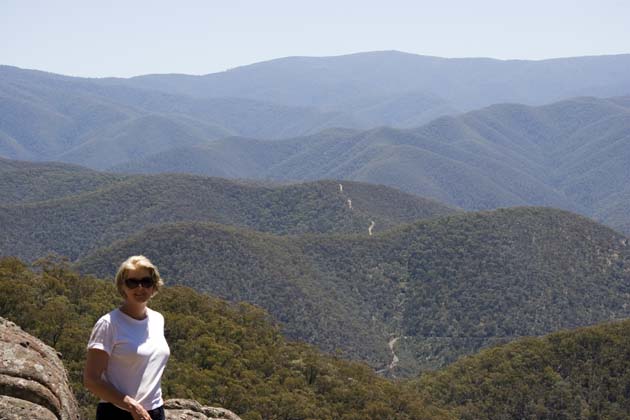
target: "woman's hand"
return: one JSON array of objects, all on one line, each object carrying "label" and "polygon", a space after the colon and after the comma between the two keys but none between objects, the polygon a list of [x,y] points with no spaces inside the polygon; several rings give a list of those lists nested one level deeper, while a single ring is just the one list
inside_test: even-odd
[{"label": "woman's hand", "polygon": [[126,395],[123,400],[127,409],[132,416],[134,420],[151,420],[150,416],[144,407],[143,407],[134,399]]}]

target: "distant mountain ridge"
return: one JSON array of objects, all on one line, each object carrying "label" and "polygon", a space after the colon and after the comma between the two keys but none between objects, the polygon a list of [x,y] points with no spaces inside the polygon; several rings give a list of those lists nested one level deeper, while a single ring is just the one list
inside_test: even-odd
[{"label": "distant mountain ridge", "polygon": [[[389,63],[379,72],[377,66],[368,74],[357,74],[358,79],[391,90],[395,96],[359,109],[348,105],[336,110],[280,105],[253,99],[203,97],[149,90],[147,84],[134,85],[137,80],[81,79],[0,66],[0,156],[31,160],[58,160],[90,166],[95,169],[137,173],[185,172],[219,177],[268,179],[293,182],[323,179],[343,179],[387,185],[469,210],[526,205],[540,205],[567,209],[592,217],[626,233],[630,233],[630,212],[625,210],[623,198],[629,194],[627,166],[630,162],[630,96],[606,98],[578,97],[536,107],[516,104],[497,104],[456,116],[444,116],[414,128],[400,129],[388,127],[364,128],[382,120],[392,124],[398,117],[417,123],[432,112],[425,105],[446,106],[438,95],[418,96],[418,91],[393,92],[406,85],[389,86],[381,79],[369,79],[393,69]],[[492,69],[549,66],[550,75],[572,71],[570,78],[558,85],[565,87],[577,80],[583,82],[611,63],[606,81],[624,80],[626,55],[526,62],[460,61],[470,68]],[[372,63],[380,57],[415,65],[434,63],[450,68],[450,60],[400,55],[396,53],[376,53],[323,60],[331,71],[326,83],[337,83],[337,76],[350,77],[353,62]],[[251,83],[262,83],[277,73],[272,70],[286,62],[281,60],[235,70],[237,76],[265,69],[260,79],[252,78]],[[315,65],[318,59],[290,59],[286,72]],[[465,77],[482,78],[482,70]]]},{"label": "distant mountain ridge", "polygon": [[[0,107],[3,117],[0,121],[0,157],[27,160],[59,160],[81,164],[88,158],[90,165],[101,169],[134,157],[142,157],[148,153],[188,144],[205,144],[214,139],[235,135],[275,138],[307,134],[336,126],[357,127],[362,125],[340,113],[319,111],[315,109],[274,105],[265,102],[234,98],[197,98],[123,86],[103,86],[95,79],[82,79],[0,65]],[[118,158],[117,162],[99,162],[94,154],[104,153],[109,160]],[[131,139],[141,144],[131,144]]]},{"label": "distant mountain ridge", "polygon": [[[233,178],[258,178],[293,182],[323,179],[343,179],[387,185],[469,210],[526,205],[542,205],[571,210],[594,218],[628,234],[630,230],[630,214],[622,198],[628,195],[629,176],[625,169],[630,163],[630,96],[607,98],[579,97],[536,107],[516,104],[498,104],[455,116],[444,116],[410,129],[380,127],[364,130],[365,124],[343,111],[324,111],[314,108],[299,108],[240,98],[203,98],[157,91],[122,80],[80,79],[0,66],[0,156],[32,160],[61,160],[119,172],[146,173],[176,172]],[[429,111],[416,109],[414,104],[445,105],[439,97],[420,98],[414,90],[352,112],[394,123],[394,114],[411,121]],[[589,75],[606,62],[625,63],[626,55],[532,62],[527,65],[563,65],[566,72],[575,65]],[[365,62],[390,55],[371,54],[341,58],[346,77],[355,58]],[[612,79],[626,77],[617,68],[610,71]],[[318,60],[289,60],[291,66]],[[285,61],[259,64],[273,68]],[[497,62],[480,60],[492,69]],[[451,61],[431,58],[442,66]],[[500,65],[518,66],[526,63],[508,62]],[[587,77],[575,69],[579,80]],[[247,74],[259,67],[240,70]],[[335,69],[337,58],[329,64]],[[331,128],[339,125],[351,128]]]},{"label": "distant mountain ridge", "polygon": [[485,58],[446,58],[418,55],[395,51],[377,51],[330,57],[287,57],[235,68],[227,71],[201,76],[171,75],[148,75],[125,79],[112,79],[103,81],[204,97],[237,97],[269,101],[280,104],[317,107],[323,109],[339,110],[351,108],[358,109],[373,106],[398,95],[414,92],[447,104],[455,110],[467,111],[497,103],[510,102],[537,105],[575,96],[618,96],[630,93],[630,54],[560,58],[536,61],[528,60],[501,60]]},{"label": "distant mountain ridge", "polygon": [[[173,136],[150,134],[161,125],[152,125],[152,120],[125,126],[140,117],[150,115],[163,118],[180,127],[179,132],[191,137],[186,141],[200,144],[229,135],[262,138],[282,138],[312,134],[327,128],[341,127],[367,129],[385,125],[400,128],[419,126],[443,115],[450,115],[498,103],[518,103],[537,105],[576,96],[618,96],[630,94],[630,55],[567,58],[538,61],[511,60],[505,61],[481,58],[455,59],[421,56],[393,51],[384,51],[333,57],[292,57],[259,63],[205,76],[167,75],[151,75],[125,79],[94,79],[70,77],[0,65],[0,110],[4,114],[0,126],[0,156],[17,159],[60,160],[76,163],[98,151],[88,144],[102,141],[101,133],[110,131],[116,126],[140,138],[149,136],[153,141],[175,147]],[[108,146],[121,148],[129,153],[122,138]]]},{"label": "distant mountain ridge", "polygon": [[521,205],[541,205],[567,209],[595,218],[629,234],[630,212],[626,211],[622,197],[629,195],[630,176],[626,170],[630,162],[630,97],[601,99],[584,97],[535,107],[516,104],[500,104],[456,116],[442,117],[420,127],[404,130],[381,128],[365,131],[333,129],[309,136],[270,142],[241,138],[227,138],[202,146],[176,149],[156,154],[131,164],[121,164],[111,169],[122,172],[188,172],[227,177],[252,177],[281,180],[309,180],[332,178],[384,184],[467,209],[488,209]]}]

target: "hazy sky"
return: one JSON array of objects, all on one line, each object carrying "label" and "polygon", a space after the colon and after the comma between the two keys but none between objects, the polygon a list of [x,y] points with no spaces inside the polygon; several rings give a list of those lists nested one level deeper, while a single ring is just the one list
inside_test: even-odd
[{"label": "hazy sky", "polygon": [[381,0],[309,0],[208,0],[174,1],[152,0],[0,0],[0,63],[79,76],[128,76],[152,73],[206,74],[260,61],[287,56],[326,56],[378,50],[394,50],[445,57],[479,57],[535,59],[573,56],[630,53],[630,1],[626,0]]}]

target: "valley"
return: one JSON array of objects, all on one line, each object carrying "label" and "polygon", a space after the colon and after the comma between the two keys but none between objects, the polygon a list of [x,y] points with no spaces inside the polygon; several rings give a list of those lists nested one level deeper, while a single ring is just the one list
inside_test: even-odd
[{"label": "valley", "polygon": [[383,419],[624,418],[630,408],[627,357],[630,304],[630,54],[536,60],[452,59],[387,50],[330,57],[286,57],[205,75],[155,74],[126,78],[82,78],[0,65],[0,317],[11,319],[60,353],[83,413],[89,419],[96,401],[81,385],[85,341],[96,318],[119,302],[110,283],[118,264],[130,255],[144,254],[158,265],[167,285],[151,304],[166,315],[166,335],[174,353],[163,382],[166,395],[194,398],[233,409],[247,419]]}]

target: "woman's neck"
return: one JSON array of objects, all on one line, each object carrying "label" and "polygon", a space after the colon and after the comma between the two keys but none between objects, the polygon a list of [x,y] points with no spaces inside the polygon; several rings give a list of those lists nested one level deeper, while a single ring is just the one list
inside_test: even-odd
[{"label": "woman's neck", "polygon": [[145,319],[147,315],[147,305],[145,304],[136,305],[125,302],[120,306],[120,310],[127,315],[135,319],[140,320]]}]

